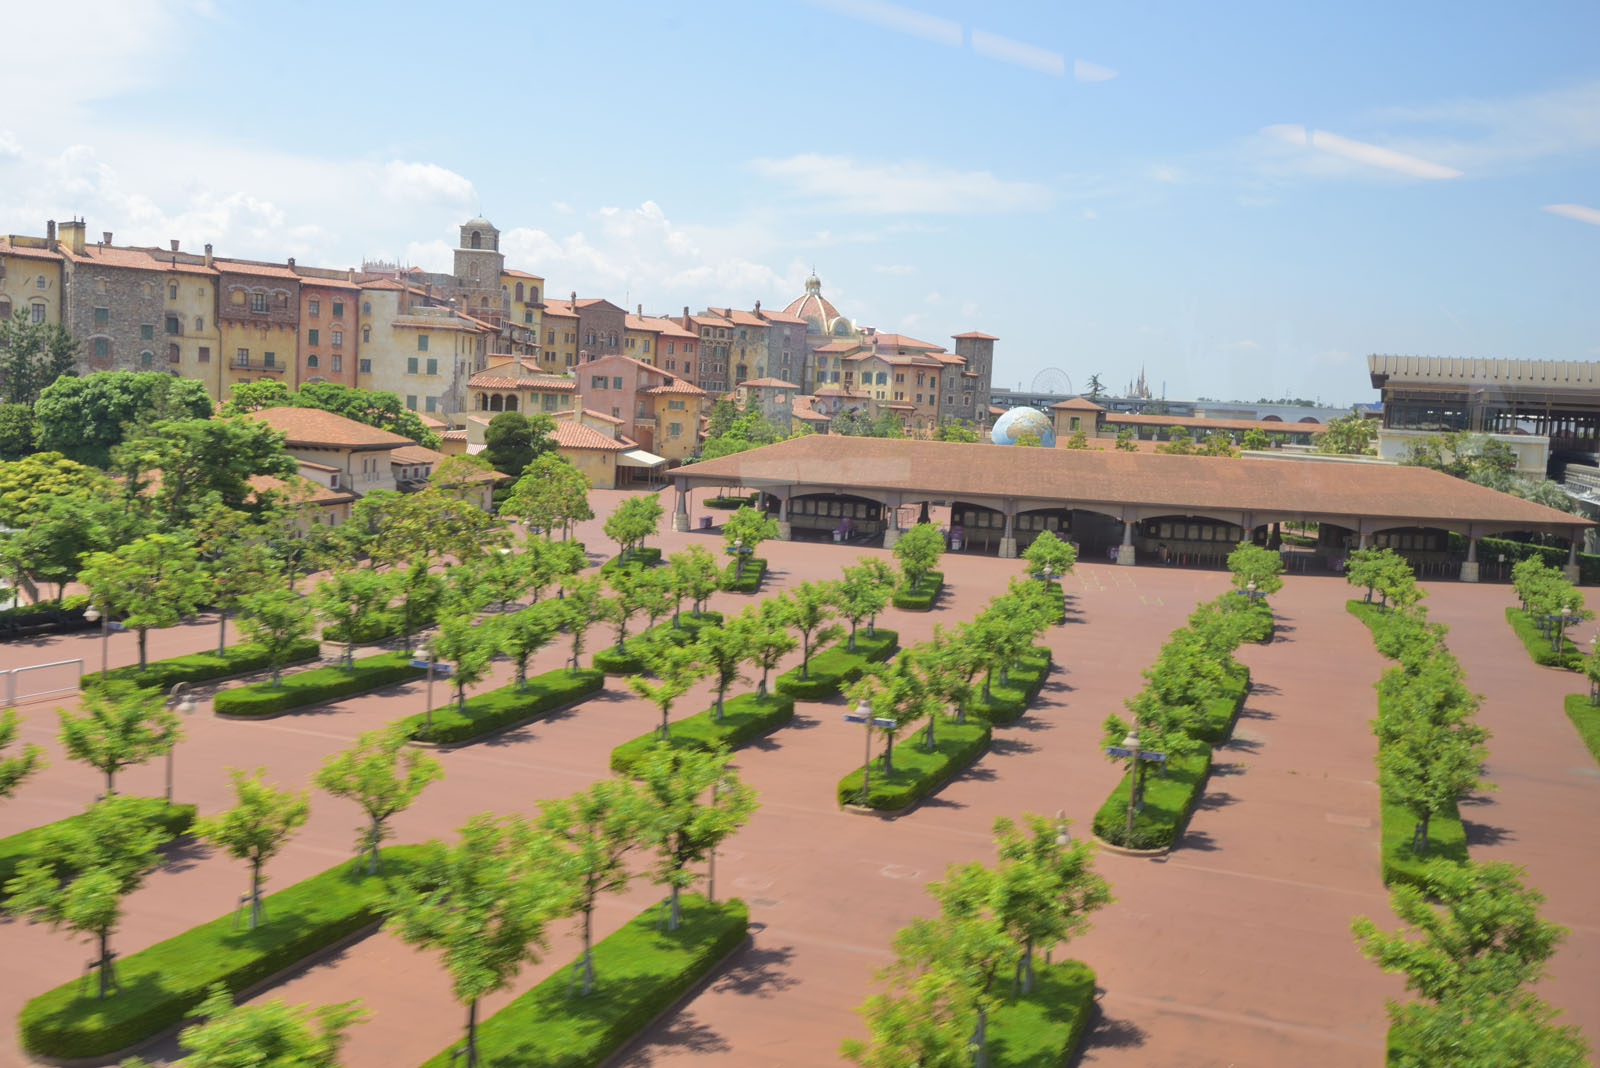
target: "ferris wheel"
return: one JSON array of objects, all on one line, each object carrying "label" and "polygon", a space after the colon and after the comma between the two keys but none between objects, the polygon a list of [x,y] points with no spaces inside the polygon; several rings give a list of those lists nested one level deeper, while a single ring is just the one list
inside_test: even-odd
[{"label": "ferris wheel", "polygon": [[1072,383],[1070,377],[1064,370],[1054,367],[1049,367],[1036,374],[1031,383],[1031,392],[1042,394],[1054,394],[1065,395],[1073,393]]}]

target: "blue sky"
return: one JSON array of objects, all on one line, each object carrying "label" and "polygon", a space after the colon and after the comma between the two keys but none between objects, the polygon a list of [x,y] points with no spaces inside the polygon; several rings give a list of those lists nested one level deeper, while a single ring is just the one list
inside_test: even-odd
[{"label": "blue sky", "polygon": [[600,295],[656,313],[712,304],[785,305],[814,264],[838,307],[864,324],[940,342],[967,328],[998,334],[996,385],[1017,385],[1054,366],[1082,389],[1092,373],[1118,388],[1140,370],[1170,397],[1312,395],[1335,404],[1371,398],[1363,356],[1376,352],[1600,360],[1600,75],[1596,4],[1078,5],[942,0],[766,0],[757,3],[423,5],[97,0],[7,15],[34,54],[8,55],[8,81],[51,86],[46,94],[11,93],[0,111],[0,229],[38,234],[45,219],[80,215],[121,242],[215,244],[219,252],[348,267],[375,256],[444,268],[460,221],[481,210],[500,227],[513,265],[545,274],[551,291]]}]

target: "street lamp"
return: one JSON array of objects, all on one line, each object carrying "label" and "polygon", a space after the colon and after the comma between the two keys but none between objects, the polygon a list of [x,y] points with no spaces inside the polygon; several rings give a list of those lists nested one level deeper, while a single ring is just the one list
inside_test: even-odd
[{"label": "street lamp", "polygon": [[1497,579],[1503,580],[1505,576],[1505,568],[1506,556],[1504,552],[1498,553],[1498,564]]},{"label": "street lamp", "polygon": [[742,537],[735,536],[731,545],[725,551],[735,556],[736,566],[735,582],[742,579],[742,571],[746,558],[754,552],[754,547],[744,547]]},{"label": "street lamp", "polygon": [[102,681],[105,680],[108,664],[108,648],[110,619],[108,614],[102,612],[95,604],[91,603],[84,611],[84,618],[92,624],[97,621],[101,621],[102,651]]},{"label": "street lamp", "polygon": [[1562,606],[1560,613],[1552,618],[1557,622],[1556,632],[1552,638],[1552,651],[1559,654],[1561,651],[1563,638],[1566,627],[1571,623],[1574,615],[1572,608],[1570,604]]},{"label": "street lamp", "polygon": [[431,737],[432,715],[432,696],[436,665],[432,639],[421,639],[413,653],[412,666],[426,668],[427,687],[426,694],[424,736]]},{"label": "street lamp", "polygon": [[1071,839],[1069,828],[1069,823],[1063,810],[1058,810],[1056,817],[1058,831],[1055,841],[1056,845],[1064,849],[1070,845]]},{"label": "street lamp", "polygon": [[[179,715],[188,716],[195,711],[196,705],[191,695],[191,683],[179,681],[168,690],[167,702]],[[165,797],[168,804],[173,802],[174,754],[178,738],[176,728],[166,752],[166,778]]]},{"label": "street lamp", "polygon": [[863,769],[863,781],[858,804],[867,808],[870,783],[871,738],[874,727],[885,730],[894,728],[897,724],[894,719],[872,716],[870,704],[864,700],[858,702],[853,711],[842,714],[846,722],[865,724],[865,753]]},{"label": "street lamp", "polygon": [[1130,783],[1129,800],[1126,817],[1126,833],[1125,842],[1129,843],[1133,841],[1134,820],[1139,790],[1139,777],[1140,743],[1136,730],[1131,728],[1123,742],[1123,747],[1130,751]]}]

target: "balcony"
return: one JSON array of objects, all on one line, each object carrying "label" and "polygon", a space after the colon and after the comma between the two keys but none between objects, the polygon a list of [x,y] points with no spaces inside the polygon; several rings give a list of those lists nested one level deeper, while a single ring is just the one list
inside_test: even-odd
[{"label": "balcony", "polygon": [[231,361],[230,365],[234,370],[267,372],[274,373],[282,373],[288,369],[284,364],[276,362],[269,364],[236,357]]}]

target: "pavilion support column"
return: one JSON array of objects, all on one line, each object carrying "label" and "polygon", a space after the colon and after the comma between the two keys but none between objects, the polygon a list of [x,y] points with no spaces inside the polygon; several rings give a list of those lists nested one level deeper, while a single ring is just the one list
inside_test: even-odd
[{"label": "pavilion support column", "polygon": [[918,523],[928,523],[931,521],[930,516],[930,503],[924,500],[921,504]]},{"label": "pavilion support column", "polygon": [[1136,551],[1134,541],[1134,533],[1136,520],[1124,520],[1123,540],[1118,550],[1117,561],[1118,565],[1131,566],[1136,565]]},{"label": "pavilion support column", "polygon": [[1467,539],[1468,549],[1466,559],[1461,568],[1460,575],[1460,580],[1464,582],[1480,582],[1480,566],[1477,556],[1477,552],[1479,537],[1469,534]]},{"label": "pavilion support column", "polygon": [[1566,577],[1575,585],[1580,581],[1580,571],[1577,558],[1578,548],[1579,531],[1575,530],[1569,536],[1569,553],[1568,560],[1563,570]]},{"label": "pavilion support column", "polygon": [[687,507],[688,493],[684,484],[679,482],[676,489],[676,502],[672,522],[672,529],[677,532],[686,532],[690,530],[689,516]]},{"label": "pavilion support column", "polygon": [[1358,549],[1366,549],[1370,547],[1370,536],[1366,531],[1360,532]]},{"label": "pavilion support column", "polygon": [[786,496],[778,499],[779,503],[779,508],[777,520],[778,538],[785,541],[792,540],[792,525],[789,518],[789,500]]},{"label": "pavilion support column", "polygon": [[998,555],[1002,558],[1013,559],[1017,557],[1017,545],[1014,531],[1015,517],[1014,512],[1006,512],[1003,533],[999,546],[999,551]]},{"label": "pavilion support column", "polygon": [[883,549],[893,549],[901,534],[898,524],[898,507],[894,505],[884,504],[885,528],[883,538]]}]

